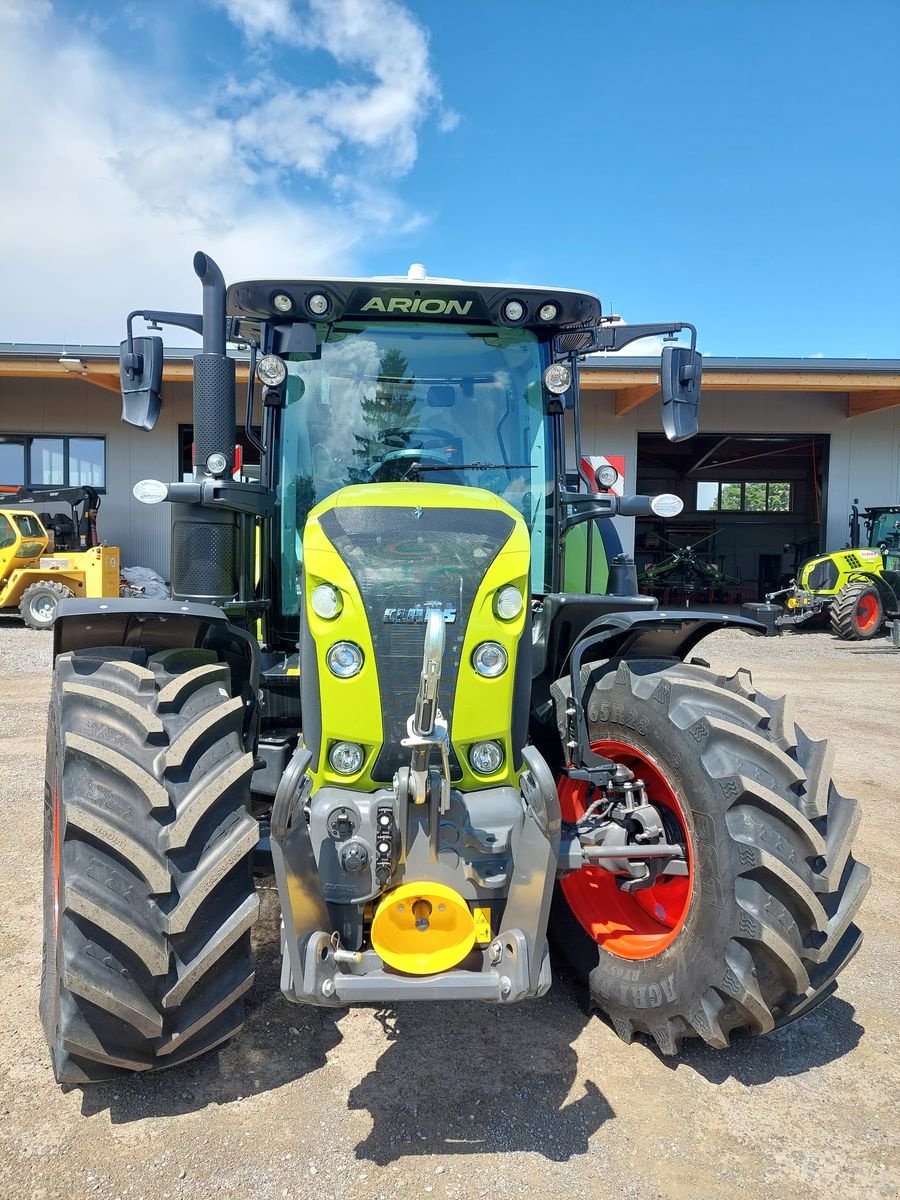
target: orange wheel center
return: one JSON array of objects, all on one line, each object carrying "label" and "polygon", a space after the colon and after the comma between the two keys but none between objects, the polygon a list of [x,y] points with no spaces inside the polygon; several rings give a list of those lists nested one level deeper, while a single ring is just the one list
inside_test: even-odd
[{"label": "orange wheel center", "polygon": [[863,595],[859,600],[856,609],[856,618],[858,626],[862,631],[867,631],[875,625],[878,619],[879,607],[875,597],[871,595]]},{"label": "orange wheel center", "polygon": [[[687,846],[688,876],[660,877],[654,885],[631,894],[619,889],[615,875],[595,865],[586,866],[562,878],[561,888],[574,916],[595,941],[610,953],[627,960],[640,960],[654,957],[673,941],[683,925],[689,908],[693,881],[693,863],[690,840],[681,806],[659,765],[648,754],[625,742],[602,740],[591,743],[594,752],[625,765],[645,784],[649,801],[658,808],[666,810],[676,821],[680,830],[679,839]],[[557,782],[563,821],[575,822],[586,812],[588,784],[563,777]]]}]

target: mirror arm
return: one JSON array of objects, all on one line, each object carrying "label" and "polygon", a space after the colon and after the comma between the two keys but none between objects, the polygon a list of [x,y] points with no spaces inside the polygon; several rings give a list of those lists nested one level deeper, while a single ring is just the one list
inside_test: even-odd
[{"label": "mirror arm", "polygon": [[[697,330],[695,326],[687,322],[666,323],[602,325],[586,330],[585,334],[591,336],[591,341],[576,352],[578,357],[601,351],[618,351],[635,341],[651,336],[674,336],[683,330],[689,330],[691,335],[690,349],[696,349]],[[553,345],[554,359],[561,360],[570,356],[570,352],[562,349],[562,339],[572,334],[562,334],[555,336]]]},{"label": "mirror arm", "polygon": [[602,326],[597,329],[596,336],[597,346],[590,349],[617,351],[631,343],[649,336],[673,336],[685,329],[689,330],[691,334],[690,348],[695,350],[697,333],[695,326],[686,322],[676,322],[674,323],[662,323]]},{"label": "mirror arm", "polygon": [[176,325],[190,330],[198,334],[202,334],[202,319],[201,315],[158,310],[134,310],[128,314],[126,321],[127,356],[124,364],[129,379],[133,380],[136,372],[143,368],[142,356],[134,354],[133,337],[133,319],[139,317],[146,321],[148,325],[163,324]]}]

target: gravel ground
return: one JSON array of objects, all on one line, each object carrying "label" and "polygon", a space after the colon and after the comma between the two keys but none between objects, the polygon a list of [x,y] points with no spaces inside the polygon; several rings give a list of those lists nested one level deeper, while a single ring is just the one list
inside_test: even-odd
[{"label": "gravel ground", "polygon": [[861,647],[838,643],[824,633],[791,634],[773,641],[716,633],[697,649],[719,669],[750,666],[757,684],[770,692],[792,691],[798,718],[811,735],[836,740],[838,787],[864,799],[858,851],[876,876],[860,917],[868,940],[843,977],[838,994],[809,1017],[767,1038],[741,1042],[725,1053],[692,1044],[679,1060],[664,1060],[646,1043],[625,1047],[600,1019],[586,1019],[566,982],[557,982],[547,998],[504,1011],[485,1005],[412,1005],[395,1010],[354,1009],[337,1015],[289,1006],[278,991],[277,913],[271,880],[264,881],[264,916],[257,933],[259,968],[243,1036],[219,1052],[175,1071],[65,1092],[55,1085],[37,1015],[41,944],[40,872],[43,746],[51,638],[0,619],[0,790],[6,809],[5,836],[0,836],[0,934],[5,971],[0,979],[0,1197],[207,1198],[213,1193],[260,1198],[352,1195],[363,1200],[411,1195],[464,1198],[499,1195],[712,1198],[759,1192],[776,1198],[894,1196],[900,1189],[898,993],[900,989],[900,743],[900,654],[883,641]]}]

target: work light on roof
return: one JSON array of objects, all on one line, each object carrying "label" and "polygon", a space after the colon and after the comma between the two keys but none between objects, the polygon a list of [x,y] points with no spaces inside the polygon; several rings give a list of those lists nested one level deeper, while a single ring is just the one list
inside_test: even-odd
[{"label": "work light on roof", "polygon": [[545,370],[543,378],[545,386],[549,392],[555,395],[560,395],[567,391],[571,385],[572,380],[571,371],[564,363],[553,363]]},{"label": "work light on roof", "polygon": [[278,311],[286,313],[290,311],[293,306],[292,298],[288,295],[283,293],[279,293],[274,296],[273,301],[274,306]]},{"label": "work light on roof", "polygon": [[287,373],[286,363],[277,355],[270,354],[259,358],[256,369],[257,377],[265,386],[276,387],[283,383]]},{"label": "work light on roof", "polygon": [[320,293],[314,293],[307,299],[307,307],[312,314],[316,316],[322,316],[328,311],[329,305],[328,297],[324,294]]},{"label": "work light on roof", "polygon": [[522,320],[525,315],[525,308],[522,302],[513,299],[506,302],[503,308],[503,315],[505,320],[511,323],[516,323]]},{"label": "work light on roof", "polygon": [[550,322],[556,319],[559,311],[558,307],[555,303],[549,302],[541,306],[538,311],[538,316],[541,321]]}]

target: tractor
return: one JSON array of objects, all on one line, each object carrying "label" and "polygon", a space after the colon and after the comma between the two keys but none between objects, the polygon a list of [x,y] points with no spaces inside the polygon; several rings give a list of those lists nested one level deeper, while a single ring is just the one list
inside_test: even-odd
[{"label": "tractor", "polygon": [[[633,561],[621,557],[597,570],[606,543],[594,533],[614,516],[676,516],[677,496],[616,496],[566,468],[582,461],[578,375],[581,358],[655,333],[670,338],[660,356],[661,423],[673,441],[697,432],[702,363],[690,324],[613,324],[589,292],[430,278],[418,264],[401,277],[268,279],[230,284],[207,254],[195,255],[203,313],[131,312],[120,357],[124,420],[150,430],[161,410],[162,338],[135,334],[135,320],[184,326],[203,335],[194,363],[194,474],[188,482],[139,481],[136,498],[172,506],[171,600],[64,601],[56,621],[45,791],[44,955],[40,1010],[57,1080],[77,1084],[185,1063],[237,1034],[254,976],[250,933],[259,911],[253,864],[268,853],[281,907],[281,991],[290,1002],[341,1010],[352,1004],[479,1000],[503,1006],[546,994],[558,966],[627,1043],[640,1034],[671,1055],[689,1038],[723,1049],[735,1033],[763,1034],[808,1012],[827,997],[862,939],[854,918],[870,875],[850,851],[860,809],[834,789],[826,747],[796,728],[786,703],[755,691],[746,670],[726,678],[690,655],[704,636],[727,627],[762,635],[767,627],[749,615],[658,611],[656,598],[638,594]],[[245,429],[262,454],[259,481],[235,481],[236,369],[229,342],[249,350]]]},{"label": "tractor", "polygon": [[[785,612],[777,621],[781,626],[795,626],[827,617],[833,633],[843,640],[868,640],[878,635],[900,616],[900,505],[867,508],[860,514],[858,500],[854,500],[849,520],[850,538],[848,545],[839,551],[811,558],[804,562],[791,586],[766,596],[768,602],[783,600]],[[867,541],[864,546],[861,530],[864,521]]]},{"label": "tractor", "polygon": [[[98,493],[91,487],[65,488],[20,488],[5,498],[0,508],[0,610],[17,608],[25,624],[33,629],[46,631],[52,627],[60,601],[70,597],[98,599],[120,596],[120,555],[118,547],[100,544],[97,534],[96,516],[100,501]],[[39,506],[68,504],[73,516],[33,511]]]}]

